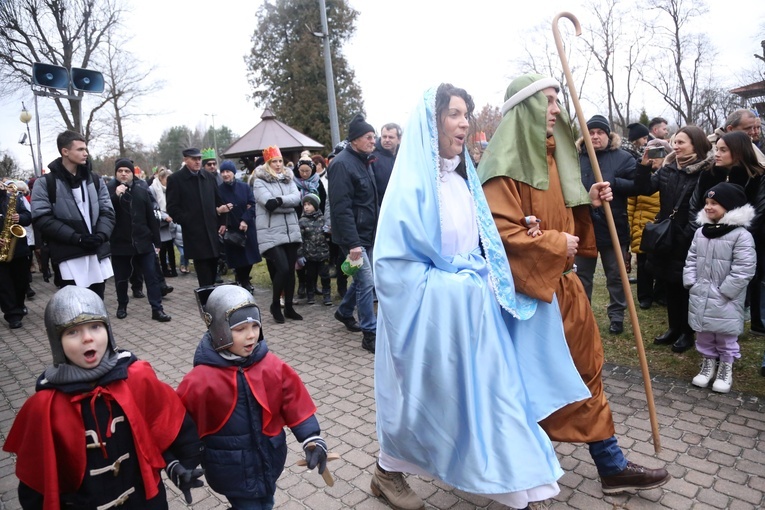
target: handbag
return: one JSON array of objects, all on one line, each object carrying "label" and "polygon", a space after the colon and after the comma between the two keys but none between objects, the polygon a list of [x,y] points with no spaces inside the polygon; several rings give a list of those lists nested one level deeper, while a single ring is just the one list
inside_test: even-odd
[{"label": "handbag", "polygon": [[227,230],[224,234],[224,242],[231,245],[244,248],[246,245],[246,234],[240,231],[234,230]]},{"label": "handbag", "polygon": [[657,222],[650,222],[645,225],[641,238],[640,250],[645,253],[649,253],[662,256],[671,254],[673,248],[674,228],[673,220],[685,196],[689,183],[687,181],[669,217]]}]

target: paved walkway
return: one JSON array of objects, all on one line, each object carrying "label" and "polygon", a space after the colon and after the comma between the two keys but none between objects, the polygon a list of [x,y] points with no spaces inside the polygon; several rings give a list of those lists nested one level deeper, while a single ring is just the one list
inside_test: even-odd
[{"label": "paved walkway", "polygon": [[[734,393],[720,395],[690,386],[689,382],[656,376],[653,385],[662,438],[662,451],[655,457],[639,370],[607,365],[603,373],[614,416],[619,440],[631,460],[655,468],[666,464],[674,479],[662,488],[644,492],[639,496],[604,497],[586,446],[558,443],[557,451],[566,474],[560,481],[561,492],[550,507],[596,510],[660,508],[683,509],[752,509],[765,507],[765,404],[755,397]],[[330,450],[341,454],[342,460],[329,464],[336,479],[335,487],[327,488],[319,475],[294,466],[299,457],[299,446],[289,432],[290,452],[285,471],[277,484],[276,507],[284,510],[386,509],[385,505],[370,494],[369,485],[378,447],[375,437],[375,405],[373,393],[373,356],[360,348],[361,333],[350,333],[333,318],[334,307],[299,305],[305,320],[276,325],[265,311],[264,332],[272,350],[298,370],[318,405],[318,413]],[[176,290],[165,299],[165,310],[173,316],[172,322],[162,324],[151,320],[148,301],[132,299],[126,320],[113,319],[112,325],[119,345],[150,361],[160,378],[175,387],[190,367],[194,349],[204,329],[192,292],[197,280],[193,274],[167,280]],[[35,273],[36,298],[28,302],[29,314],[22,329],[8,330],[4,320],[0,326],[0,441],[4,442],[15,415],[34,389],[35,380],[51,359],[43,324],[43,310],[54,288]],[[430,508],[458,510],[506,508],[483,498],[463,493],[439,482],[411,477],[409,482]],[[0,509],[19,509],[13,457],[0,451]],[[206,488],[194,490],[194,509],[226,509],[225,500]],[[187,507],[176,489],[170,484],[171,510]],[[113,283],[107,285],[107,306],[112,315],[117,308]],[[268,291],[255,291],[259,304],[269,303]]]}]

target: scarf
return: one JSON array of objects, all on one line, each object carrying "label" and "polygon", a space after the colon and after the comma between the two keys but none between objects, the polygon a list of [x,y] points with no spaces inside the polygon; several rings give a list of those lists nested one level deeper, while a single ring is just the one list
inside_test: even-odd
[{"label": "scarf", "polygon": [[682,156],[676,154],[676,160],[679,167],[681,169],[685,168],[696,162],[699,159],[695,152],[688,155]]},{"label": "scarf", "polygon": [[319,196],[319,186],[321,181],[320,177],[317,173],[313,173],[308,179],[303,179],[297,174],[295,174],[294,181],[301,193],[301,198],[308,194],[314,194]]},{"label": "scarf", "polygon": [[155,177],[152,182],[151,187],[154,191],[155,198],[159,208],[161,212],[166,212],[166,187],[162,185],[159,179]]},{"label": "scarf", "polygon": [[[480,180],[484,183],[494,177],[507,177],[540,190],[546,190],[549,186],[549,176],[547,162],[547,130],[546,126],[547,98],[541,91],[550,87],[561,88],[554,80],[539,75],[531,74],[516,79],[509,85],[505,97],[506,101],[502,109],[505,113],[495,133],[484,152],[478,169]],[[567,208],[591,203],[590,199],[582,184],[578,157],[568,115],[562,107],[553,131],[556,142],[555,156],[565,201]]]},{"label": "scarf", "polygon": [[87,369],[71,364],[63,364],[47,367],[44,372],[44,377],[48,382],[56,385],[73,383],[78,382],[90,382],[98,380],[115,366],[118,360],[118,355],[110,349],[112,348],[107,346],[107,351],[98,366],[92,369]]},{"label": "scarf", "polygon": [[735,225],[716,223],[710,223],[708,224],[704,224],[701,228],[701,232],[706,238],[711,239],[717,238],[721,237],[735,229],[740,227],[739,225]]}]

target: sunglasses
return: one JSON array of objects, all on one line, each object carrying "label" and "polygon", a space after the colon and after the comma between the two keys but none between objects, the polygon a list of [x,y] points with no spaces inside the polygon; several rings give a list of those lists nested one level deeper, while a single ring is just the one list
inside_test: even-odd
[{"label": "sunglasses", "polygon": [[207,166],[215,166],[218,164],[215,162],[208,162],[204,165]]}]

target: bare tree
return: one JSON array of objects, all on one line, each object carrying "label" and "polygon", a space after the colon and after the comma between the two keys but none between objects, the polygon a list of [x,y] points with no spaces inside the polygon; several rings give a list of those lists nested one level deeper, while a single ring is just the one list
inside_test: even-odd
[{"label": "bare tree", "polygon": [[646,32],[638,29],[633,21],[636,13],[627,11],[618,0],[592,0],[587,6],[595,22],[583,30],[585,50],[590,53],[605,78],[605,100],[608,109],[607,116],[612,126],[626,127],[631,121],[631,108],[632,98],[639,82],[638,68],[643,67]]},{"label": "bare tree", "polygon": [[[561,84],[562,88],[559,97],[562,104],[571,117],[572,125],[576,128],[576,113],[571,102],[569,91],[565,84],[565,74],[562,68],[549,23],[545,23],[536,26],[525,35],[524,55],[515,60],[514,64],[521,73],[536,73],[554,78]],[[576,86],[580,99],[584,97],[584,89],[591,63],[591,57],[589,53],[585,53],[572,51],[572,45],[567,45],[565,40],[574,39],[573,31],[569,30],[572,35],[564,39],[564,47],[571,72],[575,79],[581,77],[581,81]]]},{"label": "bare tree", "polygon": [[[5,93],[14,92],[29,86],[32,82],[31,72],[33,63],[38,62],[53,64],[67,68],[75,67],[88,68],[92,62],[110,30],[117,26],[122,10],[118,0],[15,0],[0,3],[0,91]],[[82,117],[82,92],[76,92],[77,99],[54,98],[55,102],[66,128],[82,132],[87,139],[90,135],[90,127],[94,118],[93,110],[97,111],[109,102],[101,100],[92,109],[85,126],[80,125]]]},{"label": "bare tree", "polygon": [[666,57],[665,62],[661,63],[659,58],[653,60],[641,77],[645,83],[658,92],[667,104],[676,114],[677,120],[683,124],[692,124],[697,122],[698,104],[703,88],[702,84],[709,82],[711,75],[710,65],[716,55],[706,35],[701,33],[692,33],[689,26],[695,18],[707,13],[705,3],[700,0],[647,0],[647,8],[658,13],[657,19],[647,22],[649,26],[655,27],[655,35],[652,42],[659,50],[656,55]]},{"label": "bare tree", "polygon": [[[133,120],[139,117],[145,117],[155,114],[136,111],[134,105],[141,98],[157,91],[163,86],[163,82],[153,82],[149,79],[154,71],[153,67],[142,71],[135,58],[129,53],[118,47],[116,40],[119,36],[110,32],[104,45],[102,54],[98,60],[103,62],[102,70],[105,81],[105,99],[110,105],[110,112],[107,124],[108,137],[112,139],[112,144],[107,145],[107,149],[115,150],[120,156],[127,156],[130,144],[135,146],[135,141],[131,143],[126,132],[127,125]],[[88,126],[94,123],[96,110],[92,110],[89,119]]]}]

